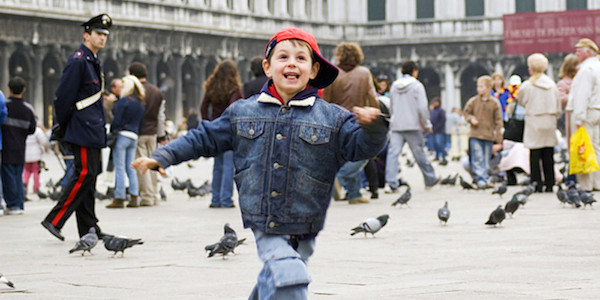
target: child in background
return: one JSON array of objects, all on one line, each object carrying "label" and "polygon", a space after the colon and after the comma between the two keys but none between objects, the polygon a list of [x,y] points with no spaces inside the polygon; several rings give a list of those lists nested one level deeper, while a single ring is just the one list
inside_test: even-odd
[{"label": "child in background", "polygon": [[25,154],[25,164],[23,172],[22,180],[25,186],[25,190],[27,193],[29,179],[33,174],[33,193],[37,193],[40,186],[39,176],[40,170],[40,163],[43,153],[49,149],[50,145],[48,136],[45,133],[41,126],[37,126],[34,133],[27,136]]},{"label": "child in background", "polygon": [[492,86],[492,77],[485,75],[477,79],[477,95],[473,97],[465,104],[464,115],[466,121],[471,124],[470,132],[469,145],[470,157],[472,169],[476,176],[475,180],[479,189],[484,189],[488,187],[488,176],[489,162],[494,144],[502,144],[502,129],[503,125],[502,112],[499,101],[492,97],[490,93]]},{"label": "child in background", "polygon": [[387,127],[379,109],[372,107],[354,107],[352,113],[337,105],[331,104],[318,97],[318,89],[326,87],[335,80],[338,70],[321,56],[315,37],[301,29],[290,27],[276,33],[267,45],[263,67],[267,76],[271,78],[259,94],[232,104],[214,121],[202,121],[198,127],[182,137],[157,150],[150,158],[140,157],[132,164],[142,172],[155,168],[162,174],[167,166],[203,156],[214,156],[229,150],[234,150],[235,179],[239,192],[239,200],[244,226],[253,230],[259,255],[264,264],[250,299],[307,299],[310,278],[305,264],[314,251],[316,236],[323,227],[336,173],[345,162],[363,160],[373,157],[383,148],[387,140]]}]

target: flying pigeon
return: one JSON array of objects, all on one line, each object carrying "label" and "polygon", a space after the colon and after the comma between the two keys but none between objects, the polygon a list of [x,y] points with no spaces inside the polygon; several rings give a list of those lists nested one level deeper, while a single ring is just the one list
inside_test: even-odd
[{"label": "flying pigeon", "polygon": [[212,257],[216,254],[222,254],[222,258],[225,259],[225,256],[230,252],[235,254],[234,249],[240,244],[238,240],[236,232],[229,226],[229,222],[224,225],[224,234],[216,244],[212,245],[207,245],[204,250],[210,249],[209,251],[208,257]]},{"label": "flying pigeon", "polygon": [[118,252],[122,252],[122,258],[124,255],[124,250],[131,247],[135,245],[141,244],[145,243],[140,239],[130,239],[125,237],[119,236],[114,236],[106,235],[102,237],[106,249],[110,251],[114,251],[113,258]]},{"label": "flying pigeon", "polygon": [[492,194],[498,194],[501,198],[503,194],[507,192],[507,186],[506,182],[503,182],[500,186],[493,191]]},{"label": "flying pigeon", "polygon": [[499,205],[490,215],[488,221],[484,224],[489,225],[497,225],[497,224],[501,225],[501,222],[505,219],[506,215],[504,210],[503,210],[501,205]]},{"label": "flying pigeon", "polygon": [[161,201],[167,201],[166,193],[165,192],[162,186],[161,185],[159,192],[161,199]]},{"label": "flying pigeon", "polygon": [[93,227],[91,227],[88,233],[81,237],[81,238],[69,252],[70,254],[76,251],[82,250],[81,256],[85,256],[84,255],[87,250],[91,255],[91,249],[95,247],[98,241],[98,237],[96,233],[96,229]]},{"label": "flying pigeon", "polygon": [[460,184],[461,185],[463,189],[469,190],[473,190],[474,188],[474,187],[463,179],[462,176],[459,176],[459,180]]},{"label": "flying pigeon", "polygon": [[563,190],[561,185],[559,183],[558,186],[558,190],[556,194],[558,199],[563,205],[564,206],[568,201],[567,191]]},{"label": "flying pigeon", "polygon": [[444,222],[444,224],[446,224],[450,216],[450,211],[448,208],[448,202],[446,201],[444,206],[438,210],[438,217],[440,221],[440,222]]},{"label": "flying pigeon", "polygon": [[584,190],[578,190],[581,202],[584,204],[584,209],[589,204],[591,208],[593,206],[591,205],[595,202],[597,202],[594,198],[593,194],[589,193]]},{"label": "flying pigeon", "polygon": [[407,187],[407,189],[396,201],[391,204],[393,206],[397,206],[395,205],[399,204],[401,208],[402,205],[407,205],[408,201],[410,200],[412,195],[410,191],[412,189],[409,187]]},{"label": "flying pigeon", "polygon": [[523,197],[524,195],[519,194],[515,194],[505,205],[505,209],[504,207],[505,212],[509,213],[511,218],[512,218],[513,214],[516,212],[520,205],[519,200],[519,196]]},{"label": "flying pigeon", "polygon": [[449,180],[448,185],[450,185],[454,186],[456,183],[457,179],[459,176],[459,174],[457,173]]},{"label": "flying pigeon", "polygon": [[352,236],[358,233],[363,232],[366,238],[367,233],[371,233],[373,237],[375,233],[379,231],[380,229],[386,225],[389,218],[389,214],[385,214],[375,218],[369,218],[365,220],[359,225],[356,227],[351,229],[352,231],[351,236]]},{"label": "flying pigeon", "polygon": [[4,276],[0,273],[0,283],[3,283],[12,288],[14,288],[14,284]]}]

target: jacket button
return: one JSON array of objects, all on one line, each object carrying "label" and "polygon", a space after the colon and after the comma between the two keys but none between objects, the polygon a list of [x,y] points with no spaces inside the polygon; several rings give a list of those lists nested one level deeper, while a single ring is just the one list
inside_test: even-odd
[{"label": "jacket button", "polygon": [[272,197],[276,197],[280,194],[275,191],[272,191],[271,194]]},{"label": "jacket button", "polygon": [[311,139],[314,143],[317,139],[317,136],[315,135],[314,134],[311,138]]},{"label": "jacket button", "polygon": [[276,137],[277,140],[282,140],[283,138],[284,137],[280,134],[277,134]]},{"label": "jacket button", "polygon": [[276,170],[277,169],[283,166],[277,163],[274,163],[273,166]]},{"label": "jacket button", "polygon": [[254,129],[250,129],[249,132],[250,135],[253,135],[255,133]]},{"label": "jacket button", "polygon": [[268,226],[271,228],[275,227],[276,225],[276,223],[274,222],[270,222]]}]

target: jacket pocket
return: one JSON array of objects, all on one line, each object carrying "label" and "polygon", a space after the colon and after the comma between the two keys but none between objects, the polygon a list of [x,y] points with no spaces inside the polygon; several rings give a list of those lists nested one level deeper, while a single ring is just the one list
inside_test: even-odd
[{"label": "jacket pocket", "polygon": [[240,196],[239,201],[240,207],[243,213],[248,213],[253,215],[257,215],[261,213],[262,202],[262,175],[252,171],[256,168],[251,167],[235,172],[234,179]]},{"label": "jacket pocket", "polygon": [[325,181],[317,179],[303,172],[295,183],[295,185],[287,199],[286,207],[288,212],[288,215],[294,218],[301,218],[306,220],[311,219],[315,219],[325,214],[327,208],[329,204],[330,198],[331,184]]},{"label": "jacket pocket", "polygon": [[308,125],[299,126],[298,138],[299,138],[294,149],[294,154],[302,161],[330,161],[335,158],[335,154],[331,147],[330,142],[332,131],[331,129],[323,127],[319,127]]},{"label": "jacket pocket", "polygon": [[264,131],[264,122],[244,121],[246,122],[240,122],[236,123],[236,134],[247,139],[254,139],[262,135]]}]

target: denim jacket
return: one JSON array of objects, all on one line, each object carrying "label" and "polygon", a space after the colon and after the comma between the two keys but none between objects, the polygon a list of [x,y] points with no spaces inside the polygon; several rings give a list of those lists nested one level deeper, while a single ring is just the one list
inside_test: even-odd
[{"label": "denim jacket", "polygon": [[194,130],[154,152],[151,156],[163,167],[203,156],[213,156],[228,150],[234,150],[235,180],[239,194],[239,200],[244,226],[272,234],[317,234],[323,227],[326,213],[332,194],[333,183],[338,170],[345,162],[368,159],[377,155],[386,143],[387,126],[381,117],[367,126],[361,126],[355,120],[353,114],[340,106],[328,103],[318,97],[316,88],[309,88],[299,93],[284,106],[263,87],[263,92],[232,104],[218,119],[210,122],[204,121]]}]

